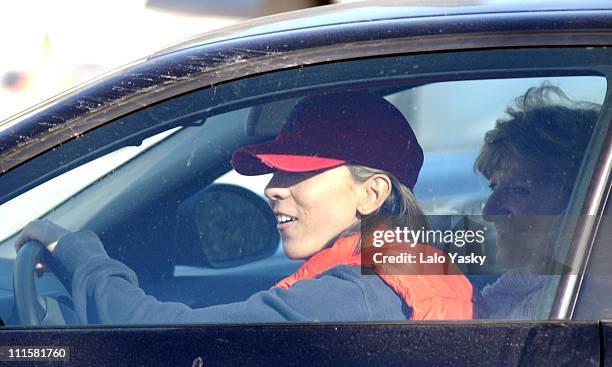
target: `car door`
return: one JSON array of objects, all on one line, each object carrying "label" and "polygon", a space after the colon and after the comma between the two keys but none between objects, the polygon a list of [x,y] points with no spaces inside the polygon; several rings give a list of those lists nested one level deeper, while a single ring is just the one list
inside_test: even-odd
[{"label": "car door", "polygon": [[[105,361],[129,364],[321,364],[473,364],[496,365],[553,364],[598,365],[602,359],[598,321],[571,321],[578,296],[578,284],[587,265],[591,239],[607,226],[597,226],[582,213],[589,208],[591,217],[600,218],[607,189],[610,109],[608,86],[610,51],[604,47],[503,48],[390,55],[331,62],[270,71],[212,85],[198,85],[182,93],[150,104],[107,113],[112,117],[39,155],[33,154],[0,176],[0,185],[5,189],[0,209],[5,218],[17,212],[0,245],[3,264],[1,314],[8,327],[1,330],[4,345],[67,347],[71,363],[82,364]],[[572,99],[602,105],[580,162],[567,211],[558,217],[565,225],[555,233],[555,256],[571,270],[541,274],[544,285],[530,313],[511,317],[458,322],[379,321],[266,325],[247,323],[223,326],[210,319],[194,325],[181,325],[170,323],[104,324],[94,318],[77,327],[23,327],[14,310],[11,267],[16,257],[11,245],[17,232],[29,219],[48,218],[73,230],[91,229],[100,236],[111,256],[133,268],[144,290],[160,299],[201,307],[243,299],[253,292],[266,289],[299,266],[281,255],[276,238],[274,250],[244,264],[217,267],[206,253],[197,253],[208,260],[189,262],[193,243],[181,236],[190,230],[180,226],[184,204],[220,181],[258,192],[262,182],[233,176],[229,164],[230,153],[239,146],[275,137],[295,102],[308,94],[329,91],[367,90],[382,96],[399,108],[411,124],[424,149],[425,164],[414,192],[432,223],[466,218],[485,234],[486,241],[468,249],[452,240],[444,250],[464,254],[468,251],[489,258],[485,266],[461,265],[477,292],[493,284],[506,272],[495,262],[497,239],[494,227],[480,216],[490,194],[489,181],[474,168],[486,135],[504,115],[505,109],[528,90],[548,83],[560,88]],[[47,272],[37,282],[38,292],[61,303],[70,296],[60,279]],[[47,192],[51,177],[56,180],[53,198],[35,199]]]}]

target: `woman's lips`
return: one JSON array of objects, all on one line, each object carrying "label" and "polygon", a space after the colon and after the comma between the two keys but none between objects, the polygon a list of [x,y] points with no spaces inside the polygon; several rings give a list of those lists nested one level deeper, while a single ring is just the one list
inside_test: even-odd
[{"label": "woman's lips", "polygon": [[296,220],[291,221],[282,223],[278,223],[277,225],[277,229],[280,231],[282,231],[286,230],[292,226],[298,221]]}]

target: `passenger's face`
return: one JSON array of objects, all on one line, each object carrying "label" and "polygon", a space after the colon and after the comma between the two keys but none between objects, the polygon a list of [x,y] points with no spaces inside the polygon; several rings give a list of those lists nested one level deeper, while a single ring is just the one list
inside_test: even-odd
[{"label": "passenger's face", "polygon": [[558,222],[561,214],[567,205],[569,194],[563,187],[562,183],[550,179],[544,169],[516,162],[507,169],[495,171],[489,179],[492,192],[487,201],[483,210],[484,219],[494,223],[497,234],[497,261],[501,266],[510,267],[517,267],[530,264],[535,265],[544,260],[548,246],[554,235],[556,230],[555,226]]},{"label": "passenger's face", "polygon": [[[319,251],[332,239],[348,227],[358,221],[357,207],[358,203],[357,184],[353,180],[349,170],[344,165],[330,170],[301,173],[293,173],[282,171],[276,171],[265,190],[265,194],[273,211],[277,216],[278,223],[277,227],[281,235],[285,252],[288,257],[296,259],[307,258]],[[284,222],[287,218],[291,221]]]}]

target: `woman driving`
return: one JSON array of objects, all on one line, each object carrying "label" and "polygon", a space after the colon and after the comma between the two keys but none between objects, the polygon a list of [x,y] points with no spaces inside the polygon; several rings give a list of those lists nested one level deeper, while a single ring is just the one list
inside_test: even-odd
[{"label": "woman driving", "polygon": [[75,310],[82,323],[126,324],[321,321],[371,321],[445,319],[469,319],[473,317],[472,287],[466,278],[452,269],[448,273],[398,274],[373,267],[368,275],[362,270],[360,238],[363,227],[376,228],[385,216],[400,218],[407,227],[422,227],[422,214],[411,191],[417,180],[423,159],[422,150],[409,124],[399,111],[382,97],[365,92],[344,92],[309,96],[300,101],[292,111],[275,140],[239,148],[233,153],[232,164],[237,172],[247,176],[274,173],[264,192],[276,216],[284,250],[289,258],[307,260],[297,271],[268,290],[255,293],[245,301],[196,309],[174,302],[160,302],[140,289],[135,273],[121,262],[109,258],[97,236],[91,231],[71,232],[46,220],[33,221],[26,226],[16,241],[17,250],[28,241],[39,240],[72,275],[72,294]]}]

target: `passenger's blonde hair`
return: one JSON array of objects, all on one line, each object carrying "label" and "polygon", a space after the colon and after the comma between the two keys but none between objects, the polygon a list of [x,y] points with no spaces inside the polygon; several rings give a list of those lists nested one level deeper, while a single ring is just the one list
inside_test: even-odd
[{"label": "passenger's blonde hair", "polygon": [[529,88],[526,93],[516,99],[514,105],[506,109],[506,117],[497,120],[494,128],[486,133],[483,146],[475,162],[475,168],[488,179],[496,171],[506,171],[514,161],[526,163],[541,171],[542,176],[549,177],[552,182],[559,183],[571,190],[576,179],[592,132],[597,121],[601,106],[595,103],[572,100],[558,87],[546,82],[540,86]]}]

